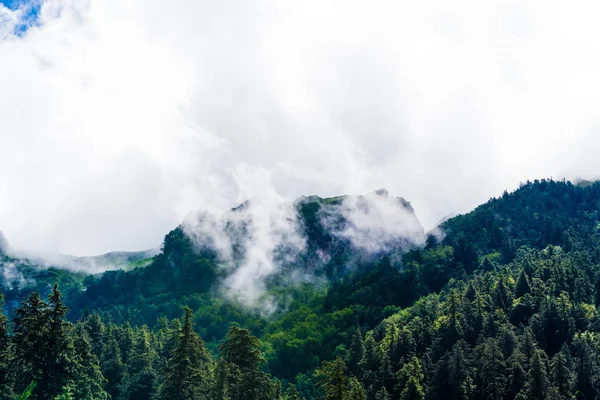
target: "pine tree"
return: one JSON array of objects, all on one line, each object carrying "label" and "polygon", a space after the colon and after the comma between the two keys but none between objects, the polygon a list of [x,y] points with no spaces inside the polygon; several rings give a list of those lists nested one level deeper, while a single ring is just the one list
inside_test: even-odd
[{"label": "pine tree", "polygon": [[571,396],[572,392],[574,377],[573,377],[571,356],[567,345],[565,344],[560,351],[553,358],[551,364],[551,371],[552,383],[559,395],[567,398]]},{"label": "pine tree", "polygon": [[505,386],[505,364],[502,352],[497,344],[496,340],[490,337],[485,343],[479,372],[481,379],[481,392],[485,399],[498,400],[503,399]]},{"label": "pine tree", "polygon": [[[347,396],[347,400],[366,400],[367,396],[366,392],[362,385],[358,380],[354,378],[350,378],[350,389]],[[293,400],[300,400],[299,396]]]},{"label": "pine tree", "polygon": [[58,286],[54,285],[48,303],[43,302],[37,293],[31,294],[28,300],[17,309],[14,321],[14,333],[13,341],[17,350],[15,356],[21,372],[21,382],[26,384],[32,381],[36,381],[37,385],[32,394],[32,399],[43,399],[52,398],[62,393],[64,388],[68,383],[73,381],[76,368],[75,350],[72,338],[72,324],[64,320],[68,310],[63,304]]},{"label": "pine tree", "polygon": [[391,398],[388,392],[385,387],[382,387],[376,394],[375,396],[375,400],[391,400]]},{"label": "pine tree", "polygon": [[152,398],[156,392],[158,377],[154,367],[154,363],[156,359],[156,353],[151,344],[150,334],[146,326],[142,326],[142,328],[137,332],[132,353],[129,364],[128,373],[128,378],[124,386],[126,389],[125,393],[128,400],[142,400]]},{"label": "pine tree", "polygon": [[136,334],[129,323],[130,322],[126,322],[124,326],[114,326],[113,328],[114,336],[117,342],[121,356],[122,361],[124,365],[128,365],[132,363],[132,359],[135,353],[134,349],[136,342]]},{"label": "pine tree", "polygon": [[122,391],[122,383],[126,368],[122,361],[119,347],[112,330],[108,332],[108,339],[101,360],[101,371],[103,375],[108,381],[106,388],[106,390],[110,395],[112,399],[119,399]]},{"label": "pine tree", "polygon": [[517,283],[515,290],[515,298],[519,298],[526,294],[530,293],[531,289],[529,281],[529,277],[527,275],[524,270],[521,270]]},{"label": "pine tree", "polygon": [[463,381],[460,386],[460,397],[458,397],[462,400],[470,400],[475,398],[476,394],[476,385],[473,380],[472,376],[467,376]]},{"label": "pine tree", "polygon": [[399,382],[398,386],[400,393],[400,398],[404,400],[420,400],[424,399],[424,391],[423,384],[424,376],[423,369],[419,360],[417,357],[412,357],[410,361],[404,365],[402,369],[397,373]]},{"label": "pine tree", "polygon": [[515,399],[517,395],[522,392],[527,380],[526,372],[524,369],[524,357],[520,350],[517,347],[507,361],[507,367],[509,375],[508,380],[507,398]]},{"label": "pine tree", "polygon": [[104,389],[108,382],[101,373],[99,362],[95,354],[93,354],[87,331],[80,325],[77,329],[74,344],[77,360],[77,372],[74,385],[74,396],[79,399],[96,400],[109,400],[109,395]]},{"label": "pine tree", "polygon": [[67,385],[62,388],[62,392],[58,395],[52,398],[52,400],[76,400],[79,399],[75,397],[74,390],[72,386],[71,385]]},{"label": "pine tree", "polygon": [[512,355],[516,347],[517,343],[516,338],[513,332],[509,327],[505,327],[502,333],[501,346],[504,358],[507,359]]},{"label": "pine tree", "polygon": [[208,396],[208,392],[210,387],[210,357],[205,348],[202,340],[193,330],[192,318],[193,314],[191,309],[187,307],[185,309],[184,324],[180,332],[177,344],[172,356],[168,361],[165,372],[164,381],[160,389],[160,399],[172,399],[191,400]]},{"label": "pine tree", "polygon": [[275,387],[267,374],[260,370],[261,365],[266,362],[266,360],[261,350],[261,343],[259,339],[251,334],[248,330],[231,326],[224,341],[219,347],[220,356],[229,363],[235,366],[231,371],[230,376],[235,376],[235,368],[239,369],[239,379],[235,385],[236,386],[228,385],[231,392],[231,398],[235,400],[251,400],[268,399],[272,398]]},{"label": "pine tree", "polygon": [[596,387],[596,382],[598,378],[597,373],[597,354],[593,347],[591,336],[587,333],[579,335],[576,335],[573,345],[575,354],[577,355],[576,362],[576,390],[587,399],[594,399],[598,394],[598,390]]},{"label": "pine tree", "polygon": [[530,361],[534,355],[538,347],[537,343],[530,328],[526,328],[524,332],[523,338],[520,344],[521,344],[520,348],[521,352],[524,356],[525,364],[525,370],[529,370]]},{"label": "pine tree", "polygon": [[212,390],[212,394],[211,398],[215,400],[225,400],[228,398],[229,374],[229,368],[228,363],[224,359],[220,358],[217,363],[214,374],[214,382]]},{"label": "pine tree", "polygon": [[2,311],[4,306],[4,296],[0,291],[0,398],[4,398],[8,399],[13,397],[14,394],[12,389],[13,383],[13,378],[9,364],[12,354],[11,342],[8,330],[8,320]]},{"label": "pine tree", "polygon": [[546,398],[550,384],[545,363],[545,355],[542,350],[538,349],[534,354],[531,361],[531,368],[529,373],[528,390],[528,399],[537,399],[542,400]]},{"label": "pine tree", "polygon": [[44,393],[50,396],[60,393],[63,387],[74,380],[76,368],[75,348],[72,336],[73,324],[65,320],[68,309],[64,304],[57,284],[55,284],[48,300],[50,321],[48,341],[48,357],[46,367],[36,389],[40,394]]},{"label": "pine tree", "polygon": [[418,380],[415,376],[411,376],[408,380],[404,389],[401,393],[400,398],[402,400],[424,400],[425,398],[424,390],[422,386],[418,381]]},{"label": "pine tree", "polygon": [[325,390],[325,400],[345,400],[348,392],[349,380],[345,374],[346,366],[342,359],[339,357],[332,361],[324,361],[321,367],[317,372],[317,375],[320,376],[320,386]]},{"label": "pine tree", "polygon": [[390,391],[394,388],[395,384],[395,378],[392,372],[391,363],[390,359],[387,353],[384,353],[380,358],[380,366],[378,372],[378,388],[383,387]]},{"label": "pine tree", "polygon": [[93,313],[85,322],[85,327],[89,341],[92,347],[94,354],[99,357],[101,355],[105,345],[105,340],[106,328],[99,314]]},{"label": "pine tree", "polygon": [[29,384],[32,381],[39,381],[42,377],[41,371],[46,364],[46,354],[38,349],[45,349],[47,344],[47,339],[49,328],[49,309],[47,304],[42,300],[37,292],[35,292],[15,310],[16,317],[13,322],[14,325],[13,330],[14,331],[13,342],[15,346],[15,359],[19,373],[20,383],[24,386]]},{"label": "pine tree", "polygon": [[346,362],[350,371],[354,373],[358,371],[359,364],[364,356],[365,350],[364,342],[359,328],[357,328],[352,338],[350,346],[348,351],[347,358]]},{"label": "pine tree", "polygon": [[451,393],[445,393],[449,398],[460,399],[462,398],[462,386],[469,373],[469,369],[465,355],[465,351],[464,348],[465,344],[462,340],[454,345],[449,363],[450,374],[449,379]]},{"label": "pine tree", "polygon": [[379,367],[379,358],[377,350],[377,344],[372,336],[369,336],[365,341],[365,350],[363,358],[359,364],[359,376],[369,395],[369,399],[376,394],[371,392],[375,389],[378,369]]},{"label": "pine tree", "polygon": [[257,368],[266,361],[260,348],[261,344],[259,339],[251,334],[249,330],[231,326],[223,343],[219,347],[220,355],[227,361],[237,365],[240,369],[245,370]]},{"label": "pine tree", "polygon": [[[299,393],[295,386],[296,385],[290,384],[289,385],[285,392],[285,396],[284,399],[287,400],[301,400],[300,397]],[[367,400],[362,398],[356,397],[353,398],[350,399],[353,400]]]}]

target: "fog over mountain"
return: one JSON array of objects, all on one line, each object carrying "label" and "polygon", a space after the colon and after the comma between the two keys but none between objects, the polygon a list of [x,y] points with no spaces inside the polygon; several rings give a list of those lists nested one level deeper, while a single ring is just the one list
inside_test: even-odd
[{"label": "fog over mountain", "polygon": [[40,252],[83,255],[158,247],[165,232],[178,224],[190,210],[204,209],[218,216],[245,200],[264,205],[314,194],[324,197],[371,192],[382,187],[409,200],[427,230],[446,215],[464,212],[531,177],[596,177],[600,162],[594,153],[598,145],[599,62],[597,3],[585,0],[566,8],[557,3],[504,1],[345,2],[341,10],[338,2],[216,2],[181,0],[171,4],[155,0],[19,1],[17,9],[0,4],[0,86],[7,95],[0,97],[0,226],[14,248]]}]

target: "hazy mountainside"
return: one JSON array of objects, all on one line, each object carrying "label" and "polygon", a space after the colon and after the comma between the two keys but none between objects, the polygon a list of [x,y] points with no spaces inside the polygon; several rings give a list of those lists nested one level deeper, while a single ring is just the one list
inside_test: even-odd
[{"label": "hazy mountainside", "polygon": [[[51,284],[58,281],[72,321],[79,320],[73,340],[89,335],[91,351],[98,360],[99,387],[91,398],[146,399],[154,398],[237,399],[546,399],[597,398],[600,388],[600,247],[598,232],[600,221],[600,186],[543,180],[528,183],[467,213],[444,221],[435,235],[425,235],[409,203],[382,190],[365,196],[347,196],[325,199],[312,196],[281,206],[246,203],[219,217],[195,212],[165,237],[162,249],[148,266],[87,276],[53,268],[41,268],[26,261],[2,257],[4,291],[12,306],[32,289],[52,294]],[[31,309],[31,299],[16,314],[14,332],[27,332],[24,322]],[[16,336],[14,358],[25,365],[34,365]],[[7,389],[21,391],[36,374],[25,374]],[[72,390],[88,385],[88,374],[78,375]],[[183,305],[191,307],[183,321],[178,319]],[[190,334],[192,323],[203,341]],[[177,377],[196,376],[179,382]]]},{"label": "hazy mountainside", "polygon": [[160,252],[160,249],[148,249],[148,250],[132,252],[124,251],[117,251],[95,256],[85,256],[81,257],[66,255],[48,255],[41,257],[33,255],[22,254],[16,254],[33,262],[40,265],[52,266],[90,274],[98,273],[110,270],[122,269],[127,270],[134,268],[146,266],[150,264],[154,256]]},{"label": "hazy mountainside", "polygon": [[7,240],[1,230],[0,232],[0,255],[2,255],[6,254],[9,250],[9,245]]}]

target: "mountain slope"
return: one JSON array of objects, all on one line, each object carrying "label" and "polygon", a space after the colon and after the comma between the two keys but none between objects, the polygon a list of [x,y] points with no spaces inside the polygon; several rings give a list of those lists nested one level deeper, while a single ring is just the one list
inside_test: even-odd
[{"label": "mountain slope", "polygon": [[[426,237],[413,221],[411,205],[380,192],[370,199],[341,197],[328,199],[313,197],[300,199],[294,206],[295,215],[284,214],[284,221],[296,221],[305,240],[300,252],[284,243],[269,247],[283,260],[272,274],[264,276],[264,299],[280,306],[268,313],[240,305],[225,294],[222,284],[234,271],[247,267],[245,255],[260,234],[251,202],[235,209],[224,218],[208,220],[211,230],[200,231],[203,235],[191,235],[184,224],[166,235],[162,251],[149,266],[129,271],[111,271],[79,280],[81,289],[72,291],[68,300],[72,319],[96,311],[105,323],[151,325],[157,352],[167,343],[168,319],[180,315],[182,304],[192,307],[196,328],[214,355],[231,324],[245,327],[262,339],[267,371],[276,377],[295,382],[300,395],[307,399],[319,399],[322,376],[332,369],[325,361],[339,357],[347,363],[347,372],[366,393],[367,399],[404,398],[408,389],[419,398],[572,398],[577,391],[593,399],[600,391],[600,322],[596,308],[600,301],[600,247],[597,236],[600,184],[579,187],[570,183],[543,180],[523,184],[519,189],[442,223],[445,238]],[[111,324],[116,339],[125,346],[127,329]],[[401,219],[389,219],[388,206],[402,208]],[[217,232],[219,241],[207,240],[205,232]],[[558,378],[557,365],[565,365],[566,376]],[[278,226],[277,233],[294,231]],[[408,221],[407,226],[397,228],[401,221]]]},{"label": "mountain slope", "polygon": [[500,251],[504,262],[514,259],[517,249],[524,245],[541,249],[551,244],[563,246],[567,250],[594,247],[598,244],[598,229],[600,222],[600,185],[596,183],[585,186],[578,186],[566,181],[541,180],[522,184],[517,190],[510,194],[506,192],[499,198],[494,198],[467,214],[452,218],[442,224],[441,229],[447,234],[443,242],[459,250],[458,258],[468,271],[476,267],[477,257]]}]

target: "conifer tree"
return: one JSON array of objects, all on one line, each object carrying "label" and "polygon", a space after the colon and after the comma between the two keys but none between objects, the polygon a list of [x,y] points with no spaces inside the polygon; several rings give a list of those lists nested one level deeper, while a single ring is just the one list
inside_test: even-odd
[{"label": "conifer tree", "polygon": [[359,365],[363,357],[365,352],[365,348],[363,338],[359,328],[357,328],[352,338],[350,346],[348,350],[347,358],[346,362],[350,371],[356,373],[358,370]]},{"label": "conifer tree", "polygon": [[334,361],[324,361],[317,373],[320,378],[320,386],[325,390],[325,400],[345,400],[348,392],[349,380],[345,373],[346,368],[345,364],[341,358],[337,357]]},{"label": "conifer tree", "polygon": [[450,398],[461,399],[462,395],[463,384],[469,373],[469,369],[464,350],[465,343],[462,340],[454,345],[449,362],[450,373],[449,375],[450,393],[444,394]]},{"label": "conifer tree", "polygon": [[383,388],[379,389],[375,396],[375,400],[391,400],[391,397],[385,387],[381,387]]},{"label": "conifer tree", "polygon": [[217,362],[214,374],[214,381],[212,390],[212,394],[211,398],[215,400],[226,400],[228,397],[229,376],[229,372],[228,363],[224,359],[220,358]]},{"label": "conifer tree", "polygon": [[598,394],[598,389],[596,388],[597,374],[597,366],[596,353],[591,344],[592,340],[590,335],[586,333],[576,336],[573,344],[574,352],[577,355],[575,368],[576,372],[576,388],[578,392],[586,398],[595,398]]},{"label": "conifer tree", "polygon": [[126,389],[126,398],[130,400],[142,400],[152,398],[156,392],[158,380],[157,374],[154,368],[154,363],[156,359],[156,352],[152,347],[150,333],[145,325],[137,332],[132,353],[129,364],[128,376],[124,386]]},{"label": "conifer tree", "polygon": [[126,367],[122,362],[120,350],[113,331],[112,330],[108,332],[108,339],[101,360],[101,371],[103,375],[108,381],[106,388],[106,390],[110,395],[112,399],[119,399],[123,388],[123,378],[126,371]]},{"label": "conifer tree", "polygon": [[49,321],[48,317],[49,313],[48,305],[40,298],[39,293],[33,292],[25,302],[21,303],[20,307],[15,310],[13,342],[15,346],[15,360],[20,373],[20,382],[22,386],[28,385],[32,381],[39,381],[42,377],[41,373],[42,369],[46,364],[46,354],[38,350],[46,347],[47,339],[49,328]]},{"label": "conifer tree", "polygon": [[198,398],[207,397],[210,387],[210,357],[205,348],[203,340],[193,331],[192,317],[193,315],[191,308],[185,307],[184,323],[179,335],[178,341],[171,358],[168,360],[165,372],[164,381],[160,389],[160,398],[165,400],[170,399],[192,400]]},{"label": "conifer tree", "polygon": [[[365,400],[367,399],[367,395],[365,390],[362,385],[358,380],[354,378],[350,378],[350,388],[347,397],[348,400]],[[299,396],[298,398],[297,396],[296,400],[300,400]]]},{"label": "conifer tree", "polygon": [[13,397],[14,394],[12,389],[13,383],[13,378],[9,364],[11,357],[12,349],[10,337],[8,331],[8,318],[3,314],[4,300],[4,296],[0,291],[0,398],[4,398],[8,399]]},{"label": "conifer tree", "polygon": [[498,400],[502,399],[506,382],[504,374],[505,372],[505,364],[502,352],[494,338],[489,338],[484,345],[482,365],[481,363],[478,371],[481,377],[481,392],[485,399]]},{"label": "conifer tree", "polygon": [[87,336],[92,347],[94,354],[99,357],[101,355],[105,345],[105,341],[106,327],[98,313],[93,313],[85,322],[85,328],[87,332]]},{"label": "conifer tree", "polygon": [[268,399],[272,398],[275,387],[267,374],[259,369],[266,360],[261,349],[261,343],[259,339],[251,334],[248,330],[232,326],[229,330],[224,341],[219,347],[220,356],[226,361],[236,367],[230,371],[230,376],[236,376],[235,368],[239,369],[239,379],[235,386],[228,385],[232,393],[231,398],[237,400],[251,400]]},{"label": "conifer tree", "polygon": [[77,372],[74,383],[74,394],[76,398],[92,400],[109,400],[109,395],[104,389],[108,382],[101,373],[99,362],[97,357],[92,351],[92,347],[89,340],[87,331],[80,324],[77,328],[74,344],[77,360]]},{"label": "conifer tree", "polygon": [[524,363],[523,362],[524,357],[520,350],[517,347],[507,361],[508,379],[507,397],[513,399],[511,398],[516,398],[517,395],[522,392],[526,383],[527,379],[527,374],[523,367]]},{"label": "conifer tree", "polygon": [[548,377],[545,362],[543,350],[537,349],[534,354],[530,363],[531,364],[531,368],[529,372],[528,389],[527,391],[528,399],[536,399],[541,400],[545,399],[550,387],[550,383]]},{"label": "conifer tree", "polygon": [[565,343],[560,351],[553,358],[551,364],[551,377],[552,383],[558,394],[564,398],[569,398],[572,393],[574,379],[572,369],[573,367],[570,352],[568,347]]},{"label": "conifer tree", "polygon": [[[289,384],[289,385],[285,392],[285,400],[301,400],[299,393],[294,384]],[[358,397],[354,398],[350,400],[366,400]]]},{"label": "conifer tree", "polygon": [[530,293],[531,289],[529,281],[529,277],[527,275],[524,270],[521,270],[516,286],[515,291],[515,298],[519,298],[526,294]]},{"label": "conifer tree", "polygon": [[412,359],[398,372],[399,384],[401,388],[400,397],[403,400],[423,400],[425,396],[424,392],[423,383],[424,378],[423,369],[419,360],[417,357],[412,357]]},{"label": "conifer tree", "polygon": [[400,398],[402,400],[425,400],[425,395],[424,390],[422,386],[418,381],[418,380],[415,376],[411,376],[408,380],[404,389],[401,393]]},{"label": "conifer tree", "polygon": [[26,384],[32,381],[37,381],[31,399],[43,399],[52,398],[62,393],[64,386],[73,381],[76,367],[75,351],[72,338],[72,324],[64,320],[68,310],[63,304],[58,286],[54,285],[53,289],[49,296],[49,302],[45,303],[36,292],[31,294],[28,300],[16,310],[16,317],[14,321],[14,333],[13,342],[17,348],[16,356],[17,362],[21,369],[21,382]]},{"label": "conifer tree", "polygon": [[377,374],[379,366],[379,358],[377,350],[377,344],[372,336],[369,336],[365,341],[365,350],[363,358],[359,364],[359,371],[358,373],[363,384],[369,394],[369,398],[375,394],[373,391],[375,391],[376,387]]}]

